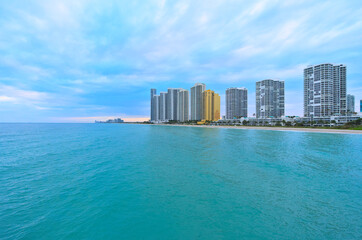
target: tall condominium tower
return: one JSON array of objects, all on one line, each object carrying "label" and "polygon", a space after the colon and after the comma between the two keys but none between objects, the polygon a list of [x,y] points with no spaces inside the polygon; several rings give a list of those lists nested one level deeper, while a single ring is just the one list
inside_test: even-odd
[{"label": "tall condominium tower", "polygon": [[180,90],[180,89],[173,88],[169,88],[167,94],[167,98],[166,103],[167,101],[166,112],[166,116],[167,120],[178,120],[178,116],[177,118],[178,112],[178,94]]},{"label": "tall condominium tower", "polygon": [[346,66],[338,63],[338,65],[326,63],[327,64],[311,65],[304,69],[304,116],[308,117],[312,116],[319,117],[335,115],[345,115],[347,111],[346,96]]},{"label": "tall condominium tower", "polygon": [[284,81],[274,80],[269,79],[256,82],[256,117],[258,118],[279,117],[284,116],[285,106],[284,83]]},{"label": "tall condominium tower", "polygon": [[215,93],[216,92],[209,90],[207,90],[203,92],[203,120],[212,121],[216,121],[220,119],[220,98],[219,94]]},{"label": "tall condominium tower", "polygon": [[352,113],[356,112],[355,111],[355,99],[354,95],[352,95],[348,94],[347,97],[347,112]]},{"label": "tall condominium tower", "polygon": [[226,119],[233,119],[234,117],[238,118],[243,117],[247,117],[247,89],[245,88],[228,88],[226,91]]},{"label": "tall condominium tower", "polygon": [[360,100],[360,112],[362,112],[362,100]]},{"label": "tall condominium tower", "polygon": [[203,93],[206,89],[206,85],[202,83],[196,83],[191,89],[191,120],[201,120],[203,117]]},{"label": "tall condominium tower", "polygon": [[150,110],[151,108],[150,115],[150,120],[153,121],[155,120],[155,114],[153,100],[154,100],[154,96],[155,96],[157,92],[156,89],[151,89],[150,94],[151,92],[150,99]]},{"label": "tall condominium tower", "polygon": [[159,95],[155,95],[154,94],[152,103],[153,105],[153,113],[154,117],[153,121],[159,121],[160,119],[159,104],[160,100],[160,96]]},{"label": "tall condominium tower", "polygon": [[166,116],[167,110],[167,93],[165,92],[160,92],[159,107],[159,120],[161,121],[165,121],[167,120]]},{"label": "tall condominium tower", "polygon": [[178,111],[177,120],[181,122],[184,122],[189,120],[189,91],[184,89],[180,89],[180,90],[178,93]]}]

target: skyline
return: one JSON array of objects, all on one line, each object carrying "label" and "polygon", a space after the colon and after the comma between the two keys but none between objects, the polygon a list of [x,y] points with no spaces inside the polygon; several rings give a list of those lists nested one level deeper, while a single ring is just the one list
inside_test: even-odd
[{"label": "skyline", "polygon": [[267,79],[285,80],[285,115],[303,116],[303,69],[310,65],[325,63],[345,64],[347,68],[347,94],[355,95],[355,109],[359,110],[359,102],[362,96],[362,7],[360,1],[331,1],[327,2],[299,1],[292,2],[270,1],[243,2],[237,1],[215,1],[211,2],[185,1],[172,2],[164,1],[101,2],[97,1],[58,1],[50,3],[46,1],[36,1],[28,2],[15,1],[0,3],[0,70],[0,122],[91,122],[120,117],[126,120],[149,119],[149,88],[165,91],[169,88],[183,88],[189,90],[197,82],[205,83],[207,88],[219,93],[221,98],[221,115],[225,115],[225,90],[231,87],[244,87],[248,89],[248,116],[255,114],[255,82]]}]

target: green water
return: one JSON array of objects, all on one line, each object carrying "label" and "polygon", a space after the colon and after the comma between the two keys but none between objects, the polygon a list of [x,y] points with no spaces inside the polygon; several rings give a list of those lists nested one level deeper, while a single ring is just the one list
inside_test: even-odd
[{"label": "green water", "polygon": [[310,239],[362,239],[362,135],[330,134],[252,130],[222,129],[116,124],[0,124],[0,239]]}]

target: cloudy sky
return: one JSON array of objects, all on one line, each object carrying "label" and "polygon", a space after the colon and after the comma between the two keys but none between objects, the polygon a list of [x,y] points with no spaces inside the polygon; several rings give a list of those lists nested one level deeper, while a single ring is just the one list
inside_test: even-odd
[{"label": "cloudy sky", "polygon": [[269,78],[285,80],[286,94],[286,115],[302,115],[303,87],[303,68],[311,64],[328,63],[342,63],[347,65],[347,92],[356,96],[356,109],[362,96],[362,0],[341,1],[289,0],[248,1],[244,0],[196,0],[168,1],[164,0],[100,1],[85,0],[23,1],[0,1],[0,122],[90,122],[111,117],[121,117],[129,120],[149,118],[149,88],[155,88],[159,91],[166,91],[168,87],[179,87],[189,89],[195,82],[202,82],[221,95],[223,116],[225,91],[229,87],[247,87],[249,95],[249,116],[255,112],[255,81]]}]

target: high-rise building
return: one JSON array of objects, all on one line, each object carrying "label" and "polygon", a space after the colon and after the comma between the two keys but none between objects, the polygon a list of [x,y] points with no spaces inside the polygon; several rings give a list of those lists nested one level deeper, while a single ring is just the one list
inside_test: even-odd
[{"label": "high-rise building", "polygon": [[151,89],[150,94],[151,92],[150,99],[150,120],[153,121],[154,121],[156,116],[155,115],[153,100],[154,100],[154,96],[155,96],[157,92],[156,89]]},{"label": "high-rise building", "polygon": [[162,122],[170,120],[175,120],[179,121],[184,122],[189,120],[189,91],[184,89],[174,88],[169,88],[167,92],[161,92],[160,95],[156,95],[156,89],[151,89],[151,121],[160,121]]},{"label": "high-rise building", "polygon": [[191,120],[196,120],[198,121],[202,119],[203,117],[203,93],[206,89],[206,85],[202,83],[196,83],[191,89],[191,102],[190,100],[191,108]]},{"label": "high-rise building", "polygon": [[160,97],[159,95],[155,95],[154,94],[152,103],[153,105],[153,114],[154,118],[153,121],[159,121],[160,119],[160,113],[159,109]]},{"label": "high-rise building", "polygon": [[267,79],[268,80],[264,80],[256,82],[256,118],[264,118],[275,117],[273,118],[284,116],[285,106],[284,82],[284,81]]},{"label": "high-rise building", "polygon": [[203,92],[203,120],[210,121],[216,121],[220,119],[220,98],[219,94],[215,93],[216,92],[209,90],[207,90]]},{"label": "high-rise building", "polygon": [[247,117],[247,89],[245,88],[228,88],[226,91],[226,119],[230,119],[243,117]]},{"label": "high-rise building", "polygon": [[180,90],[181,89],[175,88],[169,88],[167,94],[167,98],[166,102],[167,102],[166,112],[166,116],[167,120],[178,120],[178,116],[177,118],[178,112],[178,94]]},{"label": "high-rise building", "polygon": [[347,95],[347,112],[352,113],[356,112],[355,111],[355,99],[354,95],[348,94]]},{"label": "high-rise building", "polygon": [[159,120],[161,121],[165,121],[167,120],[166,116],[167,110],[167,93],[165,92],[160,92],[159,107]]},{"label": "high-rise building", "polygon": [[360,112],[362,112],[362,98],[360,101]]},{"label": "high-rise building", "polygon": [[341,64],[335,65],[336,64],[325,63],[327,64],[311,65],[304,69],[304,116],[308,117],[312,116],[316,117],[320,117],[336,115],[345,115],[347,111],[346,94],[346,66]]},{"label": "high-rise building", "polygon": [[184,122],[189,120],[189,91],[184,89],[180,89],[178,93],[178,113],[177,120],[181,122]]}]

